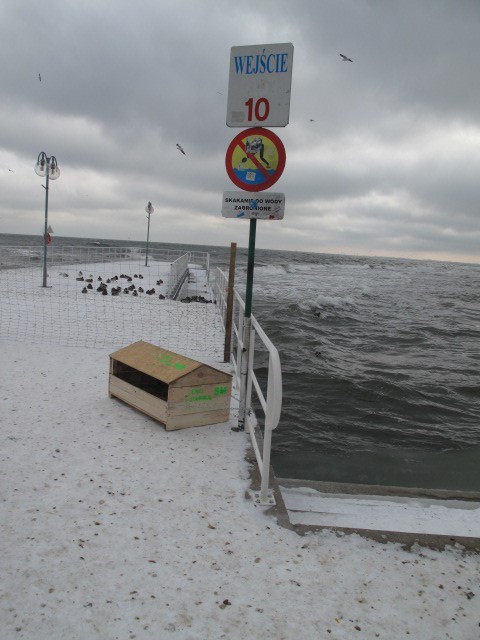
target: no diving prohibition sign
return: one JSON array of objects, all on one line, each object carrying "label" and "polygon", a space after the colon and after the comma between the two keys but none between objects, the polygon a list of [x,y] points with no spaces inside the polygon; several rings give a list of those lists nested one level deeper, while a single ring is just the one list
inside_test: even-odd
[{"label": "no diving prohibition sign", "polygon": [[233,183],[238,187],[247,191],[262,191],[270,187],[277,182],[284,170],[286,159],[285,149],[279,137],[269,130],[258,127],[245,130],[233,139],[226,152],[226,170]]}]

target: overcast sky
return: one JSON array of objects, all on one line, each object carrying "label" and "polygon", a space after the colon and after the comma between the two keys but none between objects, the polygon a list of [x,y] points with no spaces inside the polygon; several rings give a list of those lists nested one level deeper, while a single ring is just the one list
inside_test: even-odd
[{"label": "overcast sky", "polygon": [[[242,129],[226,127],[230,48],[234,46],[290,42],[295,46],[289,126],[273,129],[285,145],[287,157],[284,173],[271,190],[286,194],[285,220],[257,222],[257,247],[361,255],[384,255],[480,262],[480,0],[202,0],[0,0],[0,232],[42,234],[44,215],[44,188],[33,168],[40,151],[56,156],[62,175],[49,189],[49,221],[56,235],[144,241],[147,229],[145,206],[151,200],[155,209],[151,218],[150,241],[248,246],[248,222],[221,217],[222,192],[236,189],[225,171],[225,153],[230,142]],[[352,58],[353,63],[341,61],[340,52]],[[175,143],[180,143],[187,155],[180,154]]]}]

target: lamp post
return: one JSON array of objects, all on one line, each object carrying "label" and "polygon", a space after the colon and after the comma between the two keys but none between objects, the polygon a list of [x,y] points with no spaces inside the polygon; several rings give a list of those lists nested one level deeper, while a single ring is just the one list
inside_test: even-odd
[{"label": "lamp post", "polygon": [[149,237],[150,217],[154,210],[154,209],[151,202],[149,201],[145,209],[148,215],[147,216],[148,221],[147,232],[146,251],[145,266],[148,266],[148,259]]},{"label": "lamp post", "polygon": [[49,180],[55,180],[61,175],[55,156],[47,157],[45,153],[41,152],[38,157],[37,162],[34,168],[37,175],[46,177],[46,184],[44,185],[45,193],[45,210],[44,233],[44,245],[43,268],[43,287],[47,287],[47,249],[49,236],[48,231],[48,200]]}]

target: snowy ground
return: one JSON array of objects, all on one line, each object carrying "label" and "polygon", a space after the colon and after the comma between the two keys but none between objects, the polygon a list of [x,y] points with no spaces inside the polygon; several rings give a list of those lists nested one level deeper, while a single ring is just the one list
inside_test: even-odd
[{"label": "snowy ground", "polygon": [[[0,337],[51,343],[58,345],[94,347],[122,347],[141,339],[197,359],[201,356],[213,360],[223,360],[223,324],[214,304],[196,303],[184,303],[164,298],[174,283],[170,283],[170,263],[152,261],[146,268],[139,259],[114,262],[101,262],[70,266],[65,264],[49,267],[48,288],[42,288],[42,272],[40,267],[0,270]],[[189,294],[209,298],[204,271],[191,264]],[[104,295],[97,289],[104,284],[108,294]],[[121,292],[112,296],[112,291],[119,288]]]},{"label": "snowy ground", "polygon": [[[1,462],[1,577],[0,617],[2,639],[56,640],[115,639],[255,640],[261,638],[289,639],[411,638],[421,640],[477,640],[480,636],[480,556],[452,546],[440,552],[418,547],[406,552],[396,543],[379,544],[355,535],[339,536],[329,531],[301,536],[283,527],[245,496],[250,482],[246,460],[247,434],[231,432],[231,423],[166,432],[163,426],[108,395],[108,355],[114,349],[64,346],[49,340],[5,338],[0,330],[2,365],[0,374]],[[194,309],[194,304],[169,305],[172,324],[176,309]],[[205,360],[212,362],[212,352],[205,354]]]}]

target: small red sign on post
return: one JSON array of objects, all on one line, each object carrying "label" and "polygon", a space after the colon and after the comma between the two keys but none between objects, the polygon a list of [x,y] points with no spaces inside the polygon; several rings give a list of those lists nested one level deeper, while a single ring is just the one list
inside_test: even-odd
[{"label": "small red sign on post", "polygon": [[284,170],[286,159],[285,149],[279,137],[271,131],[263,128],[258,127],[248,129],[235,136],[227,149],[226,158],[226,170],[233,183],[238,187],[247,191],[262,191],[267,189],[277,182]]}]

